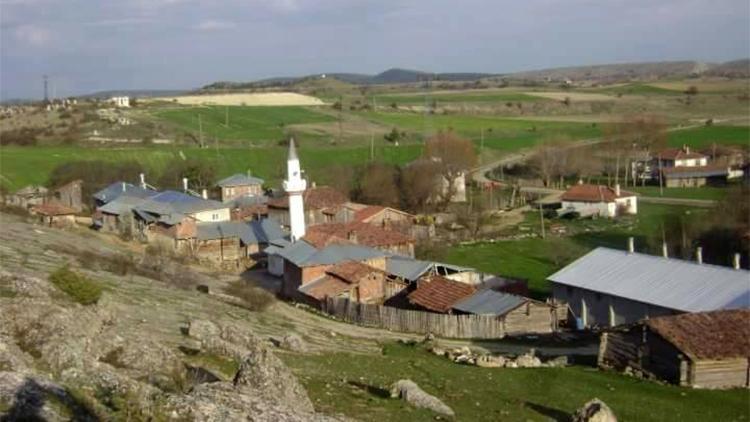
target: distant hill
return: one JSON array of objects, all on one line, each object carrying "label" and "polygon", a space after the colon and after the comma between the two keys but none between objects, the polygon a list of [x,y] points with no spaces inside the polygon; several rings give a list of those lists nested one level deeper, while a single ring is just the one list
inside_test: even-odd
[{"label": "distant hill", "polygon": [[750,58],[726,62],[715,66],[709,69],[705,73],[705,75],[710,76],[736,78],[750,78]]},{"label": "distant hill", "polygon": [[298,77],[277,77],[248,82],[217,82],[204,86],[201,90],[227,90],[298,86],[312,80],[321,79],[324,74],[328,78],[355,85],[367,85],[417,83],[427,79],[435,81],[475,81],[487,78],[501,78],[513,80],[542,81],[584,80],[600,83],[607,83],[639,80],[644,81],[705,75],[735,78],[750,78],[750,58],[722,63],[710,63],[695,61],[673,61],[609,64],[555,68],[500,74],[472,72],[437,73],[399,68],[393,68],[374,75],[351,73],[323,73]]}]

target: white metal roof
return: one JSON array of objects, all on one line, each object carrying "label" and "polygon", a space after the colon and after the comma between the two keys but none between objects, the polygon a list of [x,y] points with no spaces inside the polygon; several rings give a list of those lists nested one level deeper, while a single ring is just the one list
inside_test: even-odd
[{"label": "white metal roof", "polygon": [[547,278],[553,282],[585,289],[686,312],[697,312],[727,309],[750,308],[750,271],[669,258],[599,247]]}]

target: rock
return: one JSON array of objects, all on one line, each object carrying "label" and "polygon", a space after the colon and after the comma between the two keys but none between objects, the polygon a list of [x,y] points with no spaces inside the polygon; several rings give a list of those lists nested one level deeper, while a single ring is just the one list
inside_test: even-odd
[{"label": "rock", "polygon": [[484,356],[479,356],[476,360],[476,365],[481,367],[490,368],[497,368],[505,366],[506,360],[504,357],[500,356],[486,355],[482,355]]},{"label": "rock", "polygon": [[569,360],[567,356],[563,355],[562,356],[558,356],[545,362],[545,365],[549,367],[564,367],[568,365],[569,364]]},{"label": "rock", "polygon": [[468,355],[462,354],[455,357],[454,360],[455,363],[469,363],[471,359],[472,358]]},{"label": "rock", "polygon": [[307,352],[307,345],[299,335],[291,333],[284,336],[279,342],[279,347],[288,350],[296,352]]},{"label": "rock", "polygon": [[431,333],[427,333],[423,339],[423,342],[431,342],[435,340],[435,336]]},{"label": "rock", "polygon": [[535,356],[531,354],[525,354],[518,357],[515,361],[516,365],[521,368],[534,368],[542,366],[540,359]]},{"label": "rock", "polygon": [[210,321],[204,320],[194,320],[190,322],[188,329],[188,335],[195,338],[199,340],[206,340],[215,337],[220,336],[221,330],[217,325]]},{"label": "rock", "polygon": [[410,380],[399,380],[391,386],[391,398],[400,398],[412,405],[416,407],[428,409],[440,414],[448,416],[456,416],[453,410],[436,397],[429,394],[422,390],[417,384]]},{"label": "rock", "polygon": [[77,403],[63,387],[45,378],[14,372],[0,372],[0,403],[6,404],[10,407],[2,414],[2,420],[15,421],[31,420],[56,421],[78,420],[87,421],[97,420],[95,416]]},{"label": "rock", "polygon": [[433,347],[429,350],[434,354],[440,356],[444,356],[446,355],[446,351],[444,349],[437,347]]},{"label": "rock", "polygon": [[617,418],[609,407],[605,403],[598,399],[594,398],[576,411],[572,418],[572,422],[617,422]]},{"label": "rock", "polygon": [[242,361],[233,382],[238,389],[246,390],[250,389],[255,393],[266,397],[270,400],[293,404],[295,408],[303,412],[313,413],[314,409],[312,403],[303,387],[286,366],[267,348],[258,343]]}]

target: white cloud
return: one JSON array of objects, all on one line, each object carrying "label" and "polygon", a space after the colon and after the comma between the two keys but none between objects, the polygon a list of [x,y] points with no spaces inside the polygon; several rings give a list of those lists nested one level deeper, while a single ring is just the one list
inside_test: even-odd
[{"label": "white cloud", "polygon": [[201,31],[211,31],[226,30],[235,28],[236,24],[232,22],[215,20],[205,20],[193,26],[194,29]]},{"label": "white cloud", "polygon": [[47,29],[39,26],[31,25],[22,25],[15,28],[14,35],[21,42],[33,46],[43,46],[48,44],[52,39],[52,33]]}]

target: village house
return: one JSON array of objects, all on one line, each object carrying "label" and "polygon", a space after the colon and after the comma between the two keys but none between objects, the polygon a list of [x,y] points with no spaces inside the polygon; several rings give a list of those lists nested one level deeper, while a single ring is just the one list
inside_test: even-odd
[{"label": "village house", "polygon": [[577,321],[578,328],[609,327],[634,323],[642,319],[686,313],[745,308],[750,308],[750,271],[739,269],[739,260],[736,258],[736,269],[694,262],[634,252],[632,238],[627,251],[599,247],[575,261],[549,277],[555,303],[567,305],[573,321]]},{"label": "village house", "polygon": [[130,98],[127,96],[114,96],[109,99],[109,102],[113,104],[115,107],[120,108],[126,108],[130,107]]},{"label": "village house", "polygon": [[244,174],[238,173],[221,180],[217,184],[221,202],[227,202],[239,198],[249,196],[259,196],[263,195],[263,188],[264,180],[256,177],[253,177],[248,174]]},{"label": "village house", "polygon": [[44,203],[47,197],[48,189],[43,186],[37,185],[29,185],[6,197],[6,201],[8,205],[25,209],[29,209],[30,207]]},{"label": "village house", "polygon": [[314,246],[320,248],[330,244],[356,244],[374,248],[394,254],[413,257],[415,241],[410,237],[397,231],[390,230],[366,223],[353,222],[349,223],[332,223],[315,225],[307,228],[307,232],[303,239]]},{"label": "village house", "polygon": [[247,221],[268,218],[268,208],[267,204],[268,200],[268,196],[261,195],[259,196],[246,196],[240,197],[224,202],[230,209],[232,220],[242,220]]},{"label": "village house", "polygon": [[407,286],[403,283],[389,278],[387,273],[381,270],[356,261],[344,261],[326,270],[324,275],[317,279],[303,285],[298,289],[306,298],[308,303],[319,308],[327,298],[344,298],[358,303],[381,304],[387,299],[397,294]]},{"label": "village house", "polygon": [[387,258],[386,267],[386,271],[390,274],[400,278],[408,283],[413,283],[422,278],[435,275],[444,277],[451,280],[462,282],[468,284],[477,284],[482,281],[479,273],[472,268],[437,262],[418,260],[408,256],[392,255]]},{"label": "village house", "polygon": [[580,183],[572,186],[561,195],[561,209],[558,210],[558,214],[563,215],[574,212],[583,217],[589,216],[614,217],[625,214],[637,214],[637,198],[635,193],[621,190],[618,183],[613,188],[606,186],[585,184]]},{"label": "village house", "polygon": [[723,160],[712,162],[708,154],[694,151],[688,145],[681,148],[670,148],[659,151],[650,156],[646,155],[633,161],[634,174],[639,180],[656,182],[666,187],[698,187],[710,184],[722,184],[733,178],[741,177],[743,173],[741,169],[742,162],[737,163],[733,160]]},{"label": "village house", "polygon": [[749,386],[750,360],[750,310],[742,309],[684,314],[650,318],[633,325],[605,332],[601,336],[598,361],[600,367],[640,373],[674,384],[699,388],[733,388]]},{"label": "village house", "polygon": [[453,306],[462,300],[470,296],[476,292],[476,288],[471,285],[451,280],[438,275],[432,275],[420,279],[410,288],[410,292],[406,296],[409,304],[415,309],[441,313],[452,313]]},{"label": "village house", "polygon": [[81,212],[83,210],[82,187],[83,183],[82,180],[75,180],[64,184],[51,190],[49,200],[66,206],[73,209],[77,212]]},{"label": "village house", "polygon": [[527,333],[550,333],[557,330],[557,314],[554,307],[547,303],[533,300],[529,298],[488,289],[481,289],[453,304],[451,310],[456,314],[488,315],[503,319],[509,328],[506,333],[511,335]]},{"label": "village house", "polygon": [[73,226],[76,222],[75,217],[76,211],[73,209],[64,205],[52,202],[51,202],[41,204],[32,206],[30,211],[32,215],[37,216],[43,225],[51,227],[66,227]]},{"label": "village house", "polygon": [[94,204],[97,207],[104,205],[114,200],[123,195],[138,198],[148,198],[158,193],[158,191],[142,186],[136,185],[126,182],[119,181],[111,184],[99,191],[93,194]]},{"label": "village house", "polygon": [[[342,211],[343,206],[348,202],[348,198],[338,191],[333,188],[326,186],[314,186],[303,191],[302,197],[305,207],[304,218],[306,226],[341,221],[345,221],[337,217]],[[291,227],[289,207],[289,194],[281,197],[269,199],[267,204],[268,210],[268,216],[277,220],[285,227]]]},{"label": "village house", "polygon": [[245,260],[249,258],[257,257],[270,242],[279,239],[283,239],[286,235],[275,220],[264,219],[247,222],[240,221],[206,222],[195,224],[195,233],[186,237],[185,241],[190,243],[182,248],[189,248],[192,255],[198,259],[222,265],[228,262],[238,266]]}]

